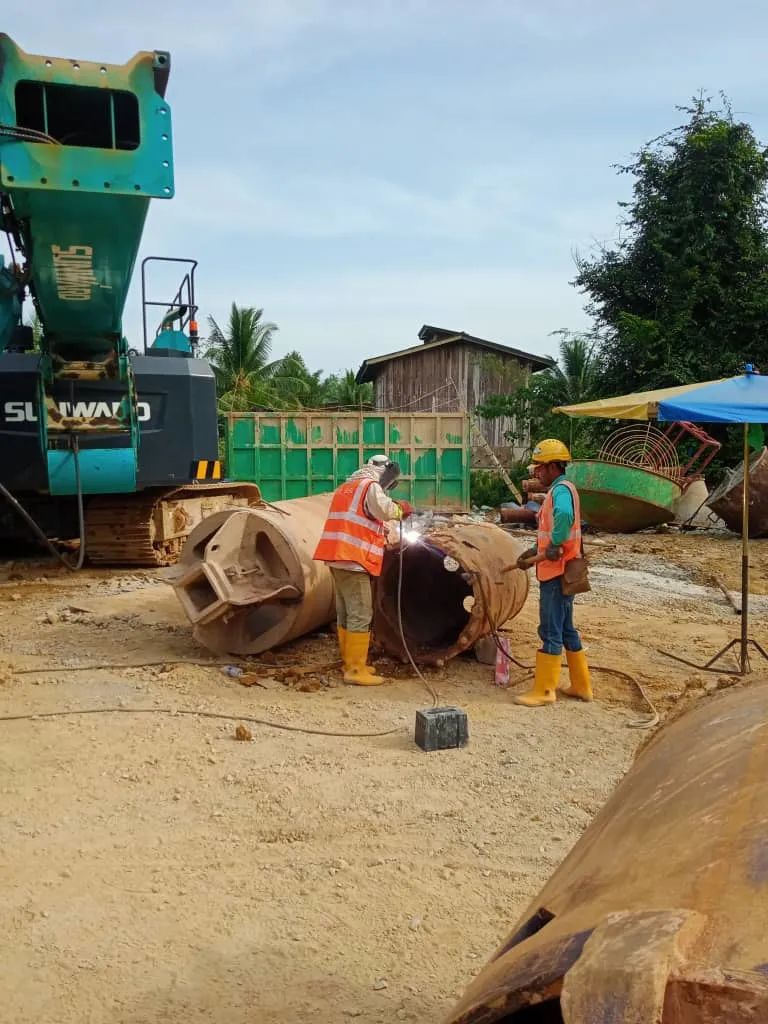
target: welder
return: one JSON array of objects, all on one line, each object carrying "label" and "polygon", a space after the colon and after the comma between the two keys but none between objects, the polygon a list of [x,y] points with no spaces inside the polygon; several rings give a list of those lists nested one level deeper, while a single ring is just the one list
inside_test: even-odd
[{"label": "welder", "polygon": [[562,693],[587,701],[593,700],[589,670],[581,639],[573,621],[574,596],[563,592],[567,564],[583,557],[579,496],[573,484],[565,478],[565,470],[572,457],[566,445],[556,439],[546,439],[537,444],[532,453],[534,475],[547,493],[538,516],[537,546],[521,554],[517,566],[526,570],[535,565],[540,586],[539,631],[541,646],[536,655],[535,676],[532,689],[516,697],[515,703],[530,707],[555,703],[560,675],[562,651],[564,647],[571,684]]},{"label": "welder", "polygon": [[399,466],[384,455],[375,455],[364,466],[349,477],[334,493],[329,513],[313,557],[328,564],[334,579],[336,598],[338,641],[342,659],[344,681],[358,685],[378,685],[386,681],[367,663],[373,614],[372,580],[380,575],[387,541],[388,523],[407,519],[413,512],[412,506],[405,500],[394,501],[388,494],[395,486],[400,474]]}]

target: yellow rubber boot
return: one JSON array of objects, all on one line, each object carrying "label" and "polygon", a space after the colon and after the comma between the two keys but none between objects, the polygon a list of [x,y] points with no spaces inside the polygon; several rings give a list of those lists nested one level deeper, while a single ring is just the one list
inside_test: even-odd
[{"label": "yellow rubber boot", "polygon": [[346,651],[344,677],[345,682],[357,685],[372,686],[383,684],[386,680],[382,677],[375,675],[372,667],[367,665],[367,659],[370,641],[371,632],[351,632],[347,631],[345,647]]},{"label": "yellow rubber boot", "polygon": [[[348,655],[347,651],[349,634],[347,629],[343,627],[337,626],[337,630],[339,638],[339,647],[342,657],[342,662],[344,670],[346,670],[348,666]],[[366,664],[366,668],[369,674],[374,674],[374,670],[372,666]]]},{"label": "yellow rubber boot", "polygon": [[339,625],[337,627],[338,643],[343,666],[346,668],[346,652],[347,630]]},{"label": "yellow rubber boot", "polygon": [[537,650],[536,658],[534,683],[532,689],[513,698],[515,704],[531,707],[547,705],[555,702],[557,688],[561,667],[561,655],[550,655]]},{"label": "yellow rubber boot", "polygon": [[576,652],[566,651],[566,656],[570,680],[570,685],[562,690],[564,695],[589,702],[593,700],[593,696],[588,665],[585,651],[581,650]]}]

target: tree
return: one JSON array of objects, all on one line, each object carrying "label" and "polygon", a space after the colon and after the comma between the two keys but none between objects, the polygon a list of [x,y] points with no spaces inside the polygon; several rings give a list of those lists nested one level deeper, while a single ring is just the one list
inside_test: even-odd
[{"label": "tree", "polygon": [[311,372],[298,351],[292,351],[276,364],[272,378],[272,382],[277,400],[281,403],[281,407],[304,408],[317,408],[322,405],[326,391],[325,383],[322,378],[322,371]]},{"label": "tree", "polygon": [[598,382],[598,362],[595,355],[595,341],[592,337],[558,330],[560,338],[559,360],[555,366],[532,375],[517,389],[501,395],[489,396],[477,412],[486,419],[502,416],[512,419],[513,427],[506,435],[514,444],[526,447],[544,437],[554,436],[566,441],[577,455],[591,454],[595,445],[596,429],[594,420],[574,420],[551,411],[554,407],[579,403],[596,397]]},{"label": "tree", "polygon": [[326,378],[325,385],[324,404],[350,408],[371,408],[374,400],[373,384],[369,382],[361,384],[357,383],[355,370],[349,369],[340,375],[332,375]]},{"label": "tree", "polygon": [[280,359],[271,360],[272,342],[277,325],[263,320],[263,310],[252,307],[239,307],[233,302],[226,331],[221,328],[213,317],[209,317],[210,332],[205,356],[211,363],[216,379],[220,412],[247,411],[257,408],[271,409],[280,411],[304,408],[321,408],[325,405],[339,405],[357,408],[373,404],[373,390],[370,384],[358,385],[355,380],[355,370],[348,370],[342,376],[332,375],[324,378],[322,370],[310,371],[302,355],[295,349]]},{"label": "tree", "polygon": [[278,329],[276,324],[263,321],[263,310],[252,307],[239,307],[233,302],[226,331],[222,330],[213,317],[208,318],[210,332],[206,357],[211,363],[216,379],[220,408],[224,411],[245,411],[256,406],[277,408],[280,400],[275,389],[274,377],[280,361],[270,362],[273,334]]},{"label": "tree", "polygon": [[722,110],[712,109],[710,99],[700,96],[685,111],[688,122],[646,145],[631,164],[618,169],[634,176],[632,200],[622,205],[621,238],[613,247],[602,247],[593,258],[577,258],[578,275],[573,283],[589,297],[588,308],[599,332],[600,392],[610,394],[686,383],[735,374],[744,362],[768,365],[768,242],[765,189],[768,178],[768,155],[746,123],[736,121],[724,97]]}]

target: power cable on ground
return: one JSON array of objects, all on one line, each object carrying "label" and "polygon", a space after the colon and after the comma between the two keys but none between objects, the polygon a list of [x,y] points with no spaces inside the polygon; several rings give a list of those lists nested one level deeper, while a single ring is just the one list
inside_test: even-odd
[{"label": "power cable on ground", "polygon": [[399,728],[366,732],[342,732],[291,725],[254,717],[214,712],[199,711],[188,709],[153,708],[107,707],[85,709],[71,709],[59,711],[0,716],[0,721],[6,722],[45,719],[95,714],[119,713],[130,714],[156,714],[173,716],[185,716],[242,722],[259,725],[279,730],[315,735],[344,738],[367,738],[388,736],[403,731]]}]

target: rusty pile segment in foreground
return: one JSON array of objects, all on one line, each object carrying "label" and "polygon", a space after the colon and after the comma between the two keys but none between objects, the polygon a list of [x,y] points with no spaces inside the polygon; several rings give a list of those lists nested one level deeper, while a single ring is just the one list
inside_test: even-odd
[{"label": "rusty pile segment in foreground", "polygon": [[759,1024],[768,1018],[768,684],[764,681],[712,698],[663,729],[645,749],[599,815],[518,922],[514,930],[454,1009],[444,1024],[532,1024]]}]

